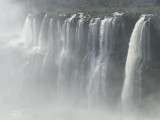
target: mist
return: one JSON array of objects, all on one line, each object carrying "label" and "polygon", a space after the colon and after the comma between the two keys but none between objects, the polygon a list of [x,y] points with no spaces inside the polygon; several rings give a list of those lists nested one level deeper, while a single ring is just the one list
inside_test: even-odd
[{"label": "mist", "polygon": [[12,35],[14,30],[14,33],[19,33],[22,28],[24,23],[23,24],[24,19],[24,15],[25,11],[24,10],[24,6],[21,5],[23,4],[18,3],[14,0],[1,0],[0,3],[0,29],[1,35],[4,34],[12,33]]},{"label": "mist", "polygon": [[[120,2],[104,1],[103,0],[97,1],[81,0],[69,1],[63,0],[59,1],[53,0],[26,1],[22,0],[1,0],[0,3],[0,119],[5,120],[159,120],[160,101],[159,88],[160,57],[159,46],[160,18],[154,14],[146,14],[123,12],[117,11],[104,14],[105,10],[109,8],[129,6],[144,7],[151,4],[141,5],[144,1],[136,4],[132,1],[126,5],[125,1]],[[93,13],[89,11],[83,13],[79,11],[73,10],[78,4],[82,8],[90,10],[94,6],[98,6],[99,11]],[[59,14],[56,10],[62,9],[66,7],[66,11]],[[156,2],[155,0],[152,5]]]}]

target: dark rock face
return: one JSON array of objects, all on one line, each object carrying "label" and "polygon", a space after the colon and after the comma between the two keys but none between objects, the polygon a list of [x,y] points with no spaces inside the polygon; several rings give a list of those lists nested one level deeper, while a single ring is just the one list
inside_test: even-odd
[{"label": "dark rock face", "polygon": [[159,89],[160,79],[160,53],[159,49],[160,43],[160,24],[159,20],[160,20],[158,16],[156,16],[152,18],[151,23],[150,29],[150,33],[151,37],[150,35],[151,40],[150,45],[151,59],[147,63],[146,62],[144,67],[143,70],[143,75],[142,73],[143,81],[142,85],[143,91],[143,97],[147,99],[148,98],[152,96],[156,98],[157,100],[159,97],[159,93],[160,87]]}]

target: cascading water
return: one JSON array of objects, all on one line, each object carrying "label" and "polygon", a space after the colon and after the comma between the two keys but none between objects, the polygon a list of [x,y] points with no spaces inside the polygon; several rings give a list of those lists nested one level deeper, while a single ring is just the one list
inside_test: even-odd
[{"label": "cascading water", "polygon": [[42,22],[39,35],[39,46],[40,50],[44,50],[48,49],[47,46],[48,48],[47,44],[48,46],[48,30],[46,33],[46,27],[48,27],[47,24],[49,24],[47,19],[47,15],[46,14]]},{"label": "cascading water", "polygon": [[[105,18],[105,19],[101,21],[100,28],[99,45],[99,54],[98,56],[94,56],[94,58],[91,58],[91,61],[93,61],[91,65],[91,73],[88,90],[89,96],[89,104],[101,103],[103,100],[105,101],[107,97],[106,91],[107,89],[107,73],[110,55],[111,55],[114,49],[114,42],[115,44],[114,34],[115,24],[116,18]],[[93,45],[93,49],[94,54],[95,54],[94,47]],[[94,44],[95,41],[93,41],[93,44]],[[94,27],[93,30],[95,29]]]},{"label": "cascading water", "polygon": [[142,77],[142,68],[145,62],[150,59],[150,46],[149,48],[150,42],[150,16],[144,15],[143,15],[136,24],[132,34],[131,39],[129,45],[128,55],[127,58],[125,70],[125,80],[122,93],[122,101],[125,107],[126,106],[135,106],[135,104],[139,104],[141,102],[140,98],[141,99],[142,80],[141,75]]},{"label": "cascading water", "polygon": [[[50,86],[50,91],[46,90],[50,93],[54,85],[54,91],[57,91],[57,96],[61,97],[66,99],[68,97],[72,99],[81,103],[85,104],[87,103],[90,107],[94,104],[98,105],[103,101],[104,103],[109,100],[108,96],[109,90],[107,83],[108,80],[107,75],[110,56],[114,53],[115,39],[115,32],[116,22],[117,16],[105,18],[101,21],[100,18],[94,18],[89,21],[88,28],[84,25],[88,22],[85,22],[86,17],[79,13],[72,16],[64,21],[63,28],[60,28],[59,19],[56,24],[52,17],[49,22],[46,14],[41,24],[39,36],[39,43],[37,47],[41,49],[35,49],[32,54],[31,61],[32,65],[31,66],[32,81],[34,79],[39,79],[39,84]],[[35,20],[32,20],[31,23],[34,29],[31,29],[32,32],[36,31],[34,25],[35,27]],[[56,34],[60,29],[63,34],[60,37]],[[53,29],[58,28],[58,31]],[[63,48],[58,47],[59,45]],[[83,30],[86,29],[86,31]]]},{"label": "cascading water", "polygon": [[[62,43],[63,45],[60,55],[59,69],[58,76],[57,86],[58,92],[57,94],[62,96],[66,94],[64,92],[69,90],[69,89],[71,82],[70,82],[71,80],[72,69],[72,65],[74,57],[73,53],[72,55],[73,50],[71,50],[73,46],[72,47],[71,37],[73,37],[73,34],[71,32],[71,25],[73,24],[71,24],[76,16],[76,14],[74,15],[70,18],[64,21],[64,26],[63,30],[64,34]],[[70,81],[68,81],[69,79]]]},{"label": "cascading water", "polygon": [[23,30],[22,35],[22,36],[21,40],[22,38],[22,44],[23,42],[25,46],[31,46],[29,45],[33,43],[32,42],[34,39],[34,34],[32,30],[33,29],[32,26],[33,28],[32,23],[33,25],[31,14],[29,14],[26,19]]},{"label": "cascading water", "polygon": [[[91,17],[81,13],[77,13],[68,18],[67,16],[63,15],[53,17],[46,15],[42,18],[31,15],[28,16],[24,25],[23,32],[19,41],[17,42],[12,41],[3,48],[0,47],[0,55],[2,57],[1,61],[5,69],[4,70],[8,75],[0,75],[0,79],[3,79],[7,81],[0,80],[0,83],[7,85],[5,92],[0,92],[1,94],[7,93],[7,95],[14,93],[14,103],[21,103],[23,107],[21,111],[22,113],[15,111],[16,114],[31,116],[25,118],[42,120],[46,119],[48,120],[52,119],[61,120],[71,119],[75,120],[88,119],[102,119],[103,120],[107,118],[117,120],[117,116],[113,115],[112,110],[114,110],[114,115],[118,111],[118,113],[122,113],[120,111],[116,110],[119,106],[117,106],[122,100],[124,107],[128,107],[132,105],[137,104],[141,101],[142,87],[142,69],[146,62],[150,60],[150,29],[151,15],[143,15],[136,24],[130,39],[128,54],[126,64],[124,59],[126,55],[123,48],[127,43],[124,44],[126,37],[122,36],[124,29],[128,24],[126,25],[122,14],[117,13],[107,17],[99,18],[91,18]],[[41,116],[41,117],[34,116],[32,113],[33,111]],[[123,79],[123,71],[125,67],[125,82]],[[90,113],[89,109],[97,112]],[[1,85],[0,91],[5,87]],[[5,58],[8,54],[9,59]],[[1,51],[5,51],[3,55]],[[76,117],[80,115],[80,119]],[[119,115],[118,116],[123,118],[123,116]],[[120,69],[122,72],[118,73]],[[7,96],[4,98],[11,98]],[[0,71],[3,72],[1,67]],[[120,93],[122,89],[122,95]],[[124,83],[123,88],[122,85]]]}]

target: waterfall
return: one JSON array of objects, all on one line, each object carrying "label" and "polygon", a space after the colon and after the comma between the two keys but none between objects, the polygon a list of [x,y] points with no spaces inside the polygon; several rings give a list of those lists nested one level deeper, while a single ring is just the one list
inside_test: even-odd
[{"label": "waterfall", "polygon": [[55,45],[55,44],[53,40],[53,18],[51,18],[49,24],[48,37],[49,42],[48,43],[49,50],[50,50],[54,47],[57,47],[53,45]]},{"label": "waterfall", "polygon": [[60,20],[54,20],[52,17],[48,23],[47,14],[43,19],[41,25],[41,29],[39,34],[39,38],[41,51],[34,53],[32,61],[36,62],[37,60],[36,66],[37,64],[40,70],[36,72],[40,75],[35,76],[42,76],[38,79],[40,79],[42,86],[47,85],[49,90],[50,91],[46,90],[46,94],[51,93],[54,85],[54,90],[59,98],[63,99],[69,98],[80,103],[87,104],[91,106],[94,104],[99,104],[106,101],[111,101],[109,100],[113,98],[107,98],[108,94],[112,94],[109,91],[108,84],[109,78],[107,78],[109,69],[108,68],[110,58],[114,51],[115,44],[116,40],[115,38],[116,34],[115,33],[117,17],[107,17],[102,20],[99,18],[93,18],[88,22],[83,14],[74,14],[69,18],[65,20],[60,25]]},{"label": "waterfall", "polygon": [[99,37],[99,30],[100,22],[100,18],[92,18],[89,24],[88,40],[88,50],[92,56],[93,57],[95,58],[99,53],[99,50],[98,52],[99,48],[99,39],[98,41]]},{"label": "waterfall", "polygon": [[[141,110],[148,113],[148,108],[152,108],[152,104],[154,100],[159,101],[159,68],[160,55],[159,48],[159,36],[160,26],[158,26],[156,20],[160,19],[151,15],[142,15],[139,20],[135,17],[116,13],[103,17],[92,17],[89,15],[78,13],[73,15],[62,15],[58,16],[49,14],[47,15],[38,14],[34,15],[29,14],[26,18],[21,37],[19,38],[14,38],[10,37],[5,41],[0,41],[0,87],[0,102],[0,106],[6,105],[13,102],[14,105],[12,114],[23,116],[24,114],[29,119],[45,119],[47,120],[51,118],[59,120],[74,119],[81,119],[80,113],[84,114],[84,119],[117,119],[117,112],[120,116],[120,119],[132,119],[132,114],[137,112],[141,114]],[[46,118],[41,118],[42,112]],[[72,116],[72,113],[79,117],[79,118]],[[89,113],[91,117],[85,117]],[[104,115],[100,114],[104,111]],[[94,118],[94,114],[98,116]],[[155,71],[155,65],[157,68]]]},{"label": "waterfall", "polygon": [[83,49],[84,51],[83,44],[85,46],[83,43],[83,33],[84,19],[82,18],[78,20],[76,31],[76,45],[77,49],[76,47],[78,53],[77,54],[79,53],[80,54]]},{"label": "waterfall", "polygon": [[141,75],[142,77],[142,68],[145,62],[150,59],[150,46],[149,48],[150,42],[150,16],[146,15],[142,15],[141,17],[136,24],[130,39],[128,54],[126,63],[125,72],[125,80],[122,93],[122,101],[125,106],[129,105],[130,106],[135,106],[135,105],[140,103],[141,99],[142,80]]},{"label": "waterfall", "polygon": [[33,20],[31,14],[29,14],[26,19],[23,29],[21,37],[21,42],[24,43],[25,46],[31,46],[33,41],[34,41],[34,35],[33,24]]},{"label": "waterfall", "polygon": [[[48,48],[47,44],[48,46],[48,31],[46,30],[47,28],[47,24],[49,24],[48,21],[47,16],[46,14],[43,20],[40,28],[39,39],[39,48],[40,50],[44,50],[48,49],[47,46]],[[46,33],[46,31],[47,31],[47,32]]]},{"label": "waterfall", "polygon": [[36,20],[37,19],[33,18],[33,45],[37,45],[38,43],[37,38],[36,34],[37,36],[36,32],[37,34],[36,27]]},{"label": "waterfall", "polygon": [[[94,55],[94,58],[91,58],[91,70],[89,84],[88,89],[89,105],[91,105],[97,103],[102,103],[102,101],[105,101],[107,97],[106,90],[107,92],[107,81],[108,81],[107,77],[107,73],[108,69],[109,61],[110,56],[114,50],[115,41],[114,34],[116,18],[105,18],[105,19],[101,21],[100,25],[99,40],[99,44],[98,42],[99,48],[99,54],[98,56]],[[96,41],[92,41],[93,43],[93,52],[95,55],[95,47],[94,42]],[[91,26],[93,30],[96,29],[97,26],[92,27],[90,22],[90,28]],[[98,18],[96,22],[95,24],[98,24]],[[93,35],[96,37],[96,34]]]},{"label": "waterfall", "polygon": [[[53,17],[46,15],[40,19],[32,15],[28,15],[25,22],[21,41],[25,47],[21,48],[24,53],[22,64],[20,66],[18,73],[22,74],[19,79],[23,79],[23,85],[27,84],[25,89],[31,92],[32,92],[32,86],[39,94],[43,93],[45,97],[51,97],[57,100],[63,101],[67,100],[71,102],[75,102],[79,105],[85,105],[92,108],[94,106],[113,106],[110,104],[118,104],[119,100],[113,100],[114,98],[121,99],[124,104],[128,105],[140,102],[142,90],[141,83],[142,85],[142,70],[145,63],[151,59],[150,50],[150,15],[143,15],[138,21],[135,26],[132,34],[130,40],[126,64],[124,60],[121,59],[126,56],[120,56],[118,50],[121,50],[121,46],[124,38],[119,35],[119,32],[121,35],[120,27],[124,27],[122,20],[121,15],[114,15],[102,18],[92,18],[81,13],[77,13],[69,17],[63,16]],[[124,70],[125,67],[125,79],[123,84],[123,72],[118,72]],[[123,65],[118,65],[122,63],[123,61]],[[120,95],[121,89],[122,93]]]},{"label": "waterfall", "polygon": [[51,18],[49,23],[48,36],[48,46],[46,43],[47,49],[47,50],[44,56],[44,57],[41,70],[42,79],[46,79],[46,82],[49,78],[49,74],[50,75],[52,74],[50,72],[53,70],[49,68],[51,67],[49,66],[53,66],[51,65],[55,62],[54,61],[50,62],[52,61],[49,61],[54,59],[51,59],[53,51],[54,52],[55,52],[53,48],[54,48],[53,37],[53,18]]},{"label": "waterfall", "polygon": [[71,82],[71,78],[70,73],[71,75],[73,71],[72,70],[72,66],[74,62],[73,63],[74,55],[71,53],[75,51],[72,50],[73,45],[71,44],[73,44],[72,37],[75,35],[71,32],[72,26],[73,21],[76,16],[76,15],[77,14],[71,16],[71,17],[64,21],[63,32],[62,44],[62,48],[60,53],[59,64],[59,70],[58,74],[57,89],[58,93],[56,94],[61,95],[63,95],[61,96],[65,95],[65,92],[69,91],[70,86]]}]

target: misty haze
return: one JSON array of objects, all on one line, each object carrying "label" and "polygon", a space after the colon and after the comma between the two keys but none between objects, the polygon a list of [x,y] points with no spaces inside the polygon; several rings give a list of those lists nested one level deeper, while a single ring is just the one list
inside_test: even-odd
[{"label": "misty haze", "polygon": [[160,116],[160,0],[0,0],[0,120],[159,120]]}]

